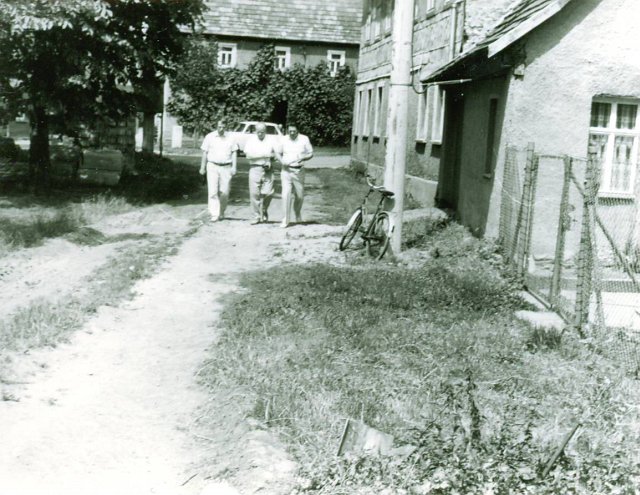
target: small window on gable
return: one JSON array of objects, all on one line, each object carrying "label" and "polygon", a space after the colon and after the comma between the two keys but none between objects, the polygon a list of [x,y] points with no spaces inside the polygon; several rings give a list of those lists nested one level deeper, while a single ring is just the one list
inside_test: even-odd
[{"label": "small window on gable", "polygon": [[426,0],[426,11],[427,13],[435,8],[435,0]]},{"label": "small window on gable", "polygon": [[338,73],[339,69],[345,65],[346,59],[346,55],[345,51],[328,50],[327,55],[327,61],[329,66],[329,70],[332,76],[334,76]]},{"label": "small window on gable", "polygon": [[218,59],[217,63],[220,68],[232,68],[236,66],[237,56],[237,44],[222,43],[218,43]]},{"label": "small window on gable", "polygon": [[278,70],[284,70],[290,67],[291,63],[291,48],[287,47],[275,46],[275,68]]},{"label": "small window on gable", "polygon": [[603,196],[620,197],[632,197],[634,193],[639,150],[640,130],[638,119],[638,110],[639,102],[635,100],[619,99],[606,99],[596,99],[592,102],[590,127],[589,144],[596,146],[597,154],[601,165],[599,194]]}]

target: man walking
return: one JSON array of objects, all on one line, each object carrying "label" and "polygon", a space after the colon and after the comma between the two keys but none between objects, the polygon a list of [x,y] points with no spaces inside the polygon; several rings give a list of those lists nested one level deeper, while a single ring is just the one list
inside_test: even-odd
[{"label": "man walking", "polygon": [[290,213],[292,205],[297,223],[302,221],[301,213],[304,196],[304,177],[303,162],[313,158],[313,149],[307,136],[299,133],[296,124],[289,124],[287,128],[287,135],[283,137],[281,142],[282,162],[281,180],[282,184],[282,197],[284,213],[284,217],[280,226],[284,228],[290,226]]},{"label": "man walking", "polygon": [[225,133],[226,127],[224,120],[220,120],[217,124],[217,130],[206,135],[201,146],[203,152],[200,169],[200,174],[207,174],[208,196],[208,209],[213,222],[223,219],[230,191],[231,179],[237,172],[237,154],[238,146],[234,139]]},{"label": "man walking", "polygon": [[254,215],[251,225],[268,221],[268,208],[274,193],[274,182],[272,166],[272,158],[280,156],[277,148],[277,144],[270,137],[266,135],[266,127],[263,123],[256,126],[256,134],[249,137],[245,145],[244,152],[249,162],[250,167],[249,174],[249,182],[250,200]]}]

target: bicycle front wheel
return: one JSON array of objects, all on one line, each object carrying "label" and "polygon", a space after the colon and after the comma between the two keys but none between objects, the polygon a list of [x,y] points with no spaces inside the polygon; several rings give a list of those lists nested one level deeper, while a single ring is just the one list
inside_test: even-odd
[{"label": "bicycle front wheel", "polygon": [[388,249],[393,229],[390,218],[387,212],[379,212],[375,216],[371,230],[367,238],[367,246],[369,255],[378,260],[382,259]]},{"label": "bicycle front wheel", "polygon": [[360,208],[354,212],[347,224],[347,229],[342,237],[338,248],[342,251],[346,249],[349,245],[355,236],[358,232],[362,223],[363,217],[363,213],[361,208]]}]

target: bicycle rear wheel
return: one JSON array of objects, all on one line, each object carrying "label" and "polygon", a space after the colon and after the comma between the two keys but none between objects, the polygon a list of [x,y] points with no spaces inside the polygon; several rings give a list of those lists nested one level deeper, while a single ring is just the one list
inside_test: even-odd
[{"label": "bicycle rear wheel", "polygon": [[347,248],[355,236],[358,232],[362,223],[363,217],[363,213],[361,207],[353,213],[347,224],[347,230],[343,235],[340,242],[339,246],[339,250],[343,251]]},{"label": "bicycle rear wheel", "polygon": [[379,212],[375,216],[371,230],[367,237],[367,246],[369,255],[378,260],[382,259],[388,249],[393,229],[390,218],[387,212]]}]

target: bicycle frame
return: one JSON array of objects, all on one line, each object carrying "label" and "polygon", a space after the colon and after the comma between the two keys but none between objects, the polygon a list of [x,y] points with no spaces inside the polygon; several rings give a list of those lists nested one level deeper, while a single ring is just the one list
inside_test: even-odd
[{"label": "bicycle frame", "polygon": [[[385,196],[381,194],[375,211],[368,220],[368,222],[365,227],[361,227],[361,236],[364,241],[371,239],[371,232],[374,226],[376,215],[382,210],[382,206],[384,202]],[[371,184],[369,190],[365,196],[362,206],[361,206],[363,214],[363,219],[365,219],[369,213],[367,207],[367,202],[369,197],[372,192],[377,191]]]}]

